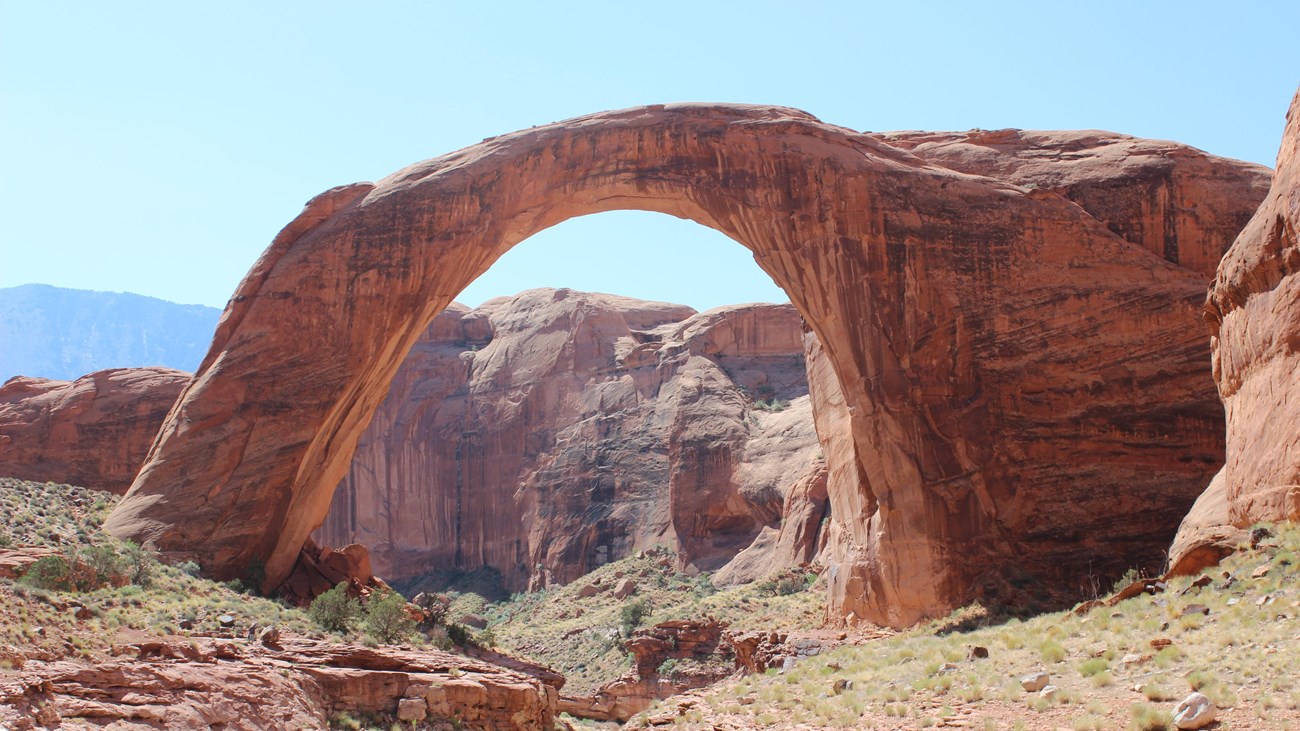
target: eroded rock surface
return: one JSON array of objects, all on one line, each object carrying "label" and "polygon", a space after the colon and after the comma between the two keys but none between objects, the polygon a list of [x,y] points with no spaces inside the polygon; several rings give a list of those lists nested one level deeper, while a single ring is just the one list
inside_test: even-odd
[{"label": "eroded rock surface", "polygon": [[[684,565],[715,570],[765,531],[777,531],[787,491],[816,469],[817,442],[807,395],[800,318],[791,305],[730,306],[699,314],[683,306],[567,290],[541,289],[493,300],[472,311],[456,304],[436,317],[399,371],[389,393],[359,443],[350,471],[335,494],[329,515],[314,537],[321,545],[370,545],[376,572],[391,581],[437,569],[495,566],[513,589],[522,590],[538,572],[564,584],[605,563],[662,543],[677,551]],[[804,545],[762,550],[765,572],[812,559]],[[822,515],[798,517],[814,544]]]},{"label": "eroded rock surface", "polygon": [[1230,524],[1243,528],[1257,521],[1300,520],[1300,237],[1300,93],[1291,103],[1272,186],[1265,201],[1234,243],[1220,265],[1205,306],[1213,344],[1213,372],[1222,396],[1227,422],[1226,460],[1221,478]]},{"label": "eroded rock surface", "polygon": [[[1154,559],[1221,460],[1222,414],[1204,364],[1210,354],[1199,319],[1208,261],[1224,248],[1213,236],[1177,236],[1177,265],[1146,248],[1150,241],[1050,190],[954,171],[873,136],[852,132],[784,107],[670,104],[597,114],[507,135],[402,170],[378,183],[339,187],[317,197],[277,236],[230,301],[207,357],[161,431],[155,451],[105,527],[118,535],[152,541],[172,559],[199,559],[217,576],[240,576],[253,561],[265,561],[268,588],[283,582],[309,534],[326,518],[332,493],[406,354],[452,297],[519,240],[569,217],[633,207],[687,217],[742,242],[791,299],[821,343],[823,385],[839,389],[834,413],[816,414],[826,454],[832,521],[830,582],[832,617],[904,625],[983,597],[1011,601]],[[1165,230],[1183,231],[1191,207],[1165,207]],[[1233,201],[1231,175],[1207,188]],[[1213,164],[1259,171],[1257,167],[1215,158]],[[1170,153],[1167,163],[1178,169],[1191,158]]]},{"label": "eroded rock surface", "polygon": [[429,649],[369,648],[287,637],[274,647],[227,639],[172,637],[122,646],[119,657],[92,665],[80,660],[28,661],[15,670],[0,670],[0,720],[16,730],[83,722],[113,728],[191,729],[215,727],[253,731],[326,727],[337,713],[401,715],[495,730],[542,731],[553,727],[561,678],[545,671],[538,677],[483,661]]},{"label": "eroded rock surface", "polygon": [[902,132],[881,134],[883,138],[930,161],[958,171],[998,178],[1024,187],[1052,192],[1077,204],[1112,231],[1177,265],[1212,278],[1222,255],[1253,214],[1268,189],[1272,172],[1263,166],[1224,159],[1175,142],[1145,139],[1098,130],[1048,131],[1005,129],[961,132]]},{"label": "eroded rock surface", "polygon": [[0,385],[0,476],[73,484],[122,494],[130,486],[168,412],[191,377],[189,373],[160,367],[99,370],[70,382],[18,376]]}]

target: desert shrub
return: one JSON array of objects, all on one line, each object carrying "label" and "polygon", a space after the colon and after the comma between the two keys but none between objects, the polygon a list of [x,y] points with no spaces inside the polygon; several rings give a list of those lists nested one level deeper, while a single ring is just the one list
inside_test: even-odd
[{"label": "desert shrub", "polygon": [[77,557],[91,572],[78,582],[78,590],[89,591],[106,584],[126,584],[126,570],[122,559],[112,544],[103,543],[82,548]]},{"label": "desert shrub", "polygon": [[1130,728],[1139,731],[1164,731],[1173,728],[1173,722],[1172,715],[1166,711],[1143,704],[1138,703],[1130,706],[1132,717]]},{"label": "desert shrub", "polygon": [[1090,677],[1095,676],[1107,670],[1109,666],[1108,660],[1100,657],[1087,659],[1079,665],[1079,670],[1080,674],[1085,677]]},{"label": "desert shrub", "polygon": [[629,635],[642,624],[645,619],[651,613],[652,608],[648,599],[642,597],[623,606],[620,613],[622,630],[624,635]]},{"label": "desert shrub", "polygon": [[242,580],[243,585],[247,593],[260,596],[266,576],[265,564],[262,559],[254,557],[246,567]]},{"label": "desert shrub", "polygon": [[358,600],[348,595],[346,583],[341,583],[314,599],[308,609],[308,615],[316,624],[327,631],[339,633],[347,633],[353,624],[361,614],[361,606]]},{"label": "desert shrub", "polygon": [[425,629],[446,624],[447,617],[452,603],[452,598],[445,593],[435,593],[421,592],[412,602],[423,610],[425,618],[421,625],[421,629]]},{"label": "desert shrub", "polygon": [[446,638],[453,644],[457,646],[466,647],[473,644],[473,639],[468,629],[460,624],[452,623],[446,623]]},{"label": "desert shrub", "polygon": [[393,644],[407,637],[415,631],[415,622],[407,613],[405,599],[398,593],[389,591],[379,595],[372,594],[367,606],[364,624],[365,631],[379,642],[386,644]]},{"label": "desert shrub", "polygon": [[772,596],[787,596],[803,591],[809,587],[816,577],[814,573],[795,568],[784,571],[761,582],[756,587],[760,593]]},{"label": "desert shrub", "polygon": [[200,565],[196,562],[192,561],[186,561],[176,565],[176,568],[185,574],[191,577],[196,577],[200,576],[202,570]]},{"label": "desert shrub", "polygon": [[73,589],[71,565],[65,557],[60,555],[42,557],[30,565],[20,579],[20,583],[39,589],[51,591],[69,591]]},{"label": "desert shrub", "polygon": [[1051,663],[1061,663],[1066,657],[1067,653],[1064,647],[1057,643],[1051,640],[1046,640],[1039,644],[1039,653],[1044,662]]},{"label": "desert shrub", "polygon": [[118,550],[120,561],[120,565],[125,572],[127,581],[140,586],[148,587],[152,580],[157,561],[156,557],[149,551],[129,540],[120,542]]}]

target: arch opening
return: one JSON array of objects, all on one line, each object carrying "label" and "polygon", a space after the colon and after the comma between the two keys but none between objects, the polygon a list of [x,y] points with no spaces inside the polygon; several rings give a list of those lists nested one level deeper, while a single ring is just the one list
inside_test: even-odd
[{"label": "arch opening", "polygon": [[[441,570],[496,569],[509,592],[571,581],[607,562],[662,545],[677,551],[680,568],[718,571],[752,548],[717,580],[735,584],[808,561],[815,552],[827,501],[806,380],[803,324],[787,297],[735,242],[697,224],[653,213],[603,214],[566,221],[511,248],[471,288],[508,264],[513,277],[493,280],[456,304],[437,316],[402,364],[382,404],[360,439],[353,461],[313,542],[322,546],[368,545],[375,573],[415,592],[419,577]],[[798,515],[789,527],[781,525],[785,500],[798,487],[790,509]],[[612,267],[636,273],[606,288]],[[589,278],[567,265],[576,260],[589,270]],[[640,284],[633,300],[621,285]]]}]

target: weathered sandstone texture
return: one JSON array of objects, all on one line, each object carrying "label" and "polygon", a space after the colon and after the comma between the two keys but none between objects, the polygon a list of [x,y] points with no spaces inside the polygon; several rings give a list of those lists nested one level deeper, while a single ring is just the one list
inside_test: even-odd
[{"label": "weathered sandstone texture", "polygon": [[168,412],[190,378],[190,374],[168,368],[150,367],[102,370],[69,382],[17,376],[0,385],[0,475],[36,481],[52,481],[100,489],[122,494],[130,486]]},{"label": "weathered sandstone texture", "polygon": [[957,171],[998,178],[1027,188],[1049,191],[1074,202],[1115,233],[1180,266],[1212,278],[1224,252],[1245,225],[1268,190],[1269,172],[1261,166],[1227,160],[1178,143],[1092,130],[1070,131],[1039,131],[1006,129],[963,132],[911,132],[883,133],[881,137],[932,162]]},{"label": "weathered sandstone texture", "polygon": [[[1300,241],[1296,235],[1300,226],[1300,92],[1289,109],[1272,185],[1265,200],[1221,262],[1204,308],[1212,335],[1213,371],[1226,413],[1226,462],[1202,500],[1226,505],[1227,525],[1243,528],[1257,521],[1300,520]],[[1177,560],[1201,543],[1188,534],[1206,530],[1207,519],[1185,525],[1171,560]]]},{"label": "weathered sandstone texture", "polygon": [[478,729],[534,731],[552,730],[562,678],[542,669],[538,677],[491,663],[430,649],[368,648],[286,637],[272,647],[240,640],[194,637],[165,637],[122,646],[120,656],[93,665],[79,659],[25,662],[14,669],[0,669],[0,721],[15,729],[81,724],[119,728],[189,729],[210,728],[256,731],[327,728],[337,713],[383,714],[409,721],[447,722]]},{"label": "weathered sandstone texture", "polygon": [[[786,292],[820,342],[821,380],[810,385],[826,455],[832,519],[830,582],[832,616],[903,625],[979,598],[1020,600],[1154,558],[1222,458],[1222,416],[1205,364],[1209,354],[1200,319],[1206,272],[1176,263],[1211,260],[1224,245],[1210,236],[1178,238],[1176,256],[1154,254],[1057,191],[949,170],[876,137],[834,127],[793,109],[755,106],[669,105],[602,113],[510,134],[404,169],[383,180],[335,188],[317,197],[278,235],[232,297],[207,357],[170,416],[139,477],[105,526],[117,535],[152,541],[171,558],[193,558],[217,576],[240,576],[252,561],[265,561],[268,589],[285,579],[309,534],[322,523],[358,442],[407,352],[457,293],[514,244],[568,217],[632,207],[672,214],[715,228],[753,250],[757,262]],[[1182,231],[1193,206],[1164,207],[1164,231]],[[1177,169],[1195,155],[1174,145],[1165,157]],[[1052,164],[1069,168],[1079,153],[1047,152]],[[1215,198],[1234,199],[1237,182],[1225,175]],[[1122,190],[1126,165],[1099,170]],[[1259,167],[1211,158],[1214,163],[1266,177]]]},{"label": "weathered sandstone texture", "polygon": [[[390,581],[439,569],[497,567],[510,587],[522,591],[538,573],[564,584],[607,562],[659,544],[675,548],[684,564],[712,571],[728,561],[763,530],[776,531],[787,490],[815,468],[818,446],[807,396],[800,318],[791,305],[730,306],[699,314],[683,306],[568,290],[540,289],[493,300],[472,311],[456,303],[435,318],[402,365],[387,396],[359,442],[350,471],[336,491],[328,517],[314,536],[319,545],[369,545],[377,573]],[[812,558],[795,546],[764,551],[764,572]],[[756,407],[754,398],[791,404],[779,413]]]}]

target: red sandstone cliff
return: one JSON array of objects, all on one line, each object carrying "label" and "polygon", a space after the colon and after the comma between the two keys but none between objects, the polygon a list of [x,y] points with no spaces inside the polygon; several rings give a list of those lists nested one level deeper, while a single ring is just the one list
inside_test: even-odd
[{"label": "red sandstone cliff", "polygon": [[1213,371],[1226,414],[1226,462],[1179,531],[1170,558],[1174,569],[1193,570],[1236,546],[1235,528],[1243,528],[1259,521],[1300,520],[1300,234],[1300,96],[1298,92],[1290,107],[1271,188],[1265,200],[1221,262],[1204,307],[1211,334]]},{"label": "red sandstone cliff", "polygon": [[170,408],[190,379],[190,374],[168,368],[150,367],[101,370],[69,382],[17,376],[0,385],[0,475],[38,481],[53,481],[124,493],[134,478]]},{"label": "red sandstone cliff", "polygon": [[[679,549],[684,561],[710,570],[723,565],[764,530],[778,527],[787,490],[814,467],[817,445],[806,395],[800,319],[790,305],[752,305],[721,308],[697,315],[689,308],[607,295],[545,289],[493,300],[473,311],[456,304],[436,318],[402,366],[387,397],[359,443],[354,460],[315,539],[324,545],[369,544],[376,572],[391,579],[447,568],[497,567],[513,587],[523,588],[540,565],[555,581],[566,582],[637,549],[663,544]],[[764,570],[812,558],[795,548],[762,550]],[[754,399],[779,399],[792,404],[780,413],[754,407]]]}]

